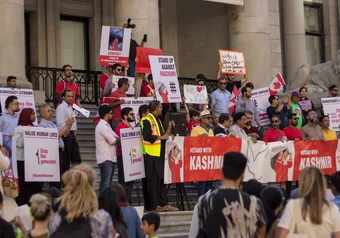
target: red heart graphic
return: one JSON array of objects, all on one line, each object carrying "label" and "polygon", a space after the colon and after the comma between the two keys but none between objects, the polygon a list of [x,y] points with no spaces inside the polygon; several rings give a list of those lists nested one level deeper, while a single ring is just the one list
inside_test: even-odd
[{"label": "red heart graphic", "polygon": [[202,91],[202,87],[197,87],[197,91],[200,93]]}]

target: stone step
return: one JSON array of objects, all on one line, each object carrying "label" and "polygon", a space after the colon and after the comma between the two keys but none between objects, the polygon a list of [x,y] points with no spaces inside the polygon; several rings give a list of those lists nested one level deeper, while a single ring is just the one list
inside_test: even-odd
[{"label": "stone step", "polygon": [[186,233],[186,232],[182,233],[169,233],[157,234],[159,238],[188,238],[189,234],[189,232]]},{"label": "stone step", "polygon": [[166,233],[189,232],[191,223],[191,219],[190,217],[190,221],[186,221],[170,222],[163,222],[161,219],[161,224],[158,230],[158,234]]},{"label": "stone step", "polygon": [[177,212],[167,212],[159,213],[160,217],[162,222],[167,223],[176,222],[187,221],[191,221],[193,213],[193,211],[179,211]]}]

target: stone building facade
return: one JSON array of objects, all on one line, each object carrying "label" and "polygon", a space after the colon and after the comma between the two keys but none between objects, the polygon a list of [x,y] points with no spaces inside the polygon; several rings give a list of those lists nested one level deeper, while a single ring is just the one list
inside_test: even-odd
[{"label": "stone building facade", "polygon": [[[58,68],[67,63],[73,65],[74,69],[89,70],[101,70],[98,60],[102,25],[122,26],[130,16],[137,27],[133,30],[132,37],[139,43],[145,33],[149,35],[145,47],[162,48],[164,53],[175,57],[178,73],[182,77],[194,78],[199,72],[205,74],[207,78],[215,79],[218,68],[218,49],[230,49],[244,52],[249,74],[249,80],[259,87],[266,86],[277,72],[282,72],[289,83],[296,69],[303,64],[308,63],[312,65],[331,60],[339,48],[339,0],[243,0],[243,5],[236,5],[200,0],[2,0],[0,4],[0,28],[2,33],[0,37],[0,79],[2,84],[8,75],[17,75],[21,86],[30,86],[25,77],[25,66],[33,66]],[[220,0],[220,2],[227,2],[232,0]]]}]

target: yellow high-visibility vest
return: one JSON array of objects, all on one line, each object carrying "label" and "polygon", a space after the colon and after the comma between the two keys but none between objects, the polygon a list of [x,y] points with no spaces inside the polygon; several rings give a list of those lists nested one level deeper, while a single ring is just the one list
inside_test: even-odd
[{"label": "yellow high-visibility vest", "polygon": [[[146,154],[153,156],[159,157],[161,152],[161,140],[157,140],[153,143],[146,141],[145,141],[143,137],[143,143],[144,149]],[[161,136],[161,134],[160,129],[158,125],[157,120],[152,113],[149,113],[145,118],[145,120],[147,120],[150,122],[152,135],[155,136]],[[140,125],[142,126],[142,129],[144,127],[144,123]],[[161,126],[164,132],[164,130],[162,124]]]}]

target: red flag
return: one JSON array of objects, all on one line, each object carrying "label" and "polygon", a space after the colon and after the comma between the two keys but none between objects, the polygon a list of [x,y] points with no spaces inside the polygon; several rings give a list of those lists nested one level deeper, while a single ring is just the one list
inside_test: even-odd
[{"label": "red flag", "polygon": [[236,107],[236,103],[237,99],[240,94],[240,93],[236,86],[234,84],[233,92],[232,90],[232,95],[228,105],[229,107],[229,113],[231,114],[235,112]]},{"label": "red flag", "polygon": [[283,90],[284,87],[286,83],[285,82],[283,78],[279,72],[272,81],[269,87],[269,89],[270,95],[274,95],[278,94],[281,90]]}]

